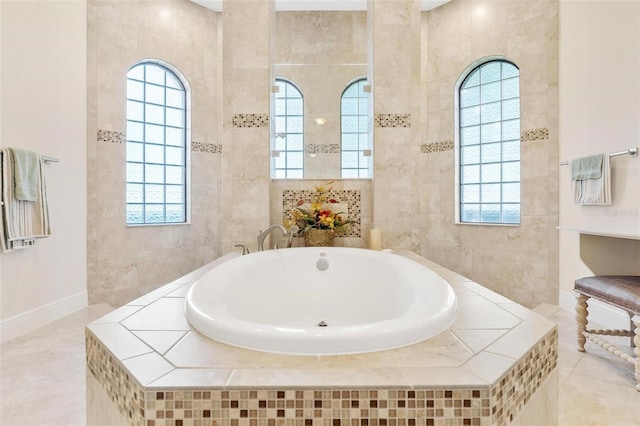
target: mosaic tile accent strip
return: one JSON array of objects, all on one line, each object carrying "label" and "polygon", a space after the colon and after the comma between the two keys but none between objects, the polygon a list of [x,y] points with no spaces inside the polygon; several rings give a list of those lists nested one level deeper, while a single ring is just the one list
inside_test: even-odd
[{"label": "mosaic tile accent strip", "polygon": [[444,141],[426,144],[421,144],[421,153],[431,153],[447,151],[454,149],[454,143],[452,140]]},{"label": "mosaic tile accent strip", "polygon": [[86,348],[87,370],[103,387],[113,403],[117,406],[119,411],[124,417],[129,419],[129,424],[136,426],[145,426],[145,396],[144,391],[141,385],[131,378],[129,373],[89,330],[85,330],[86,344]]},{"label": "mosaic tile accent strip", "polygon": [[[330,198],[334,198],[342,203],[347,203],[348,209],[347,214],[348,218],[354,221],[350,226],[345,235],[340,235],[337,237],[361,237],[361,194],[360,190],[334,190],[328,191],[327,196]],[[282,199],[283,213],[283,220],[290,220],[290,215],[289,213],[299,200],[303,200],[310,203],[316,194],[316,190],[284,190]]]},{"label": "mosaic tile accent strip", "polygon": [[107,130],[97,130],[97,141],[99,142],[120,143],[124,143],[126,139],[124,132],[111,131]]},{"label": "mosaic tile accent strip", "polygon": [[537,128],[539,129],[525,130],[521,132],[521,140],[522,142],[526,141],[545,140],[549,138],[549,130],[546,128]]},{"label": "mosaic tile accent strip", "polygon": [[242,128],[246,128],[267,127],[269,124],[269,114],[234,114],[233,116],[232,123],[234,127]]},{"label": "mosaic tile accent strip", "polygon": [[195,152],[200,152],[216,154],[222,154],[222,144],[211,144],[194,141],[192,141],[191,146],[191,150]]},{"label": "mosaic tile accent strip", "polygon": [[[440,152],[452,150],[455,148],[454,141],[450,140],[426,144],[421,144],[421,153],[429,153]],[[521,132],[521,142],[530,141],[541,140],[545,140],[549,138],[549,130],[546,128],[541,128],[537,129],[527,130]]]},{"label": "mosaic tile accent strip", "polygon": [[173,425],[211,425],[320,426],[337,426],[366,425],[370,426],[447,425],[489,425],[490,415],[489,390],[467,389],[411,390],[401,389],[376,390],[356,389],[306,390],[279,389],[269,390],[201,390],[189,391],[174,389],[159,391],[147,391],[145,397],[148,426]]},{"label": "mosaic tile accent strip", "polygon": [[404,127],[406,128],[411,127],[411,114],[375,114],[374,119],[375,127]]},{"label": "mosaic tile accent strip", "polygon": [[558,336],[557,329],[554,329],[520,360],[491,390],[492,410],[495,425],[506,425],[511,422],[531,398],[542,383],[557,366],[558,356],[557,350],[558,344]]},{"label": "mosaic tile accent strip", "polygon": [[304,148],[304,152],[310,154],[314,154],[319,153],[328,154],[341,153],[340,144],[305,144]]}]

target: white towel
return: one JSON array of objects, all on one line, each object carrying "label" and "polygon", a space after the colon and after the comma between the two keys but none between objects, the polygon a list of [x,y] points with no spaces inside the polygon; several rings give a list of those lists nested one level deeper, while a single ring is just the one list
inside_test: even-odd
[{"label": "white towel", "polygon": [[[612,201],[611,192],[611,181],[610,158],[609,154],[602,154],[602,168],[600,176],[582,179],[572,179],[572,189],[574,204],[587,205],[611,205]],[[584,163],[583,159],[576,159],[571,162],[572,168],[572,175],[575,176],[574,170],[579,163]],[[588,172],[587,175],[593,175]]]},{"label": "white towel", "polygon": [[14,250],[33,246],[38,238],[47,237],[51,235],[49,220],[45,178],[42,158],[39,155],[39,178],[37,188],[37,201],[33,202],[16,199],[15,192],[13,170],[13,160],[11,150],[3,148],[1,152],[1,168],[2,175],[0,181],[1,204],[2,219],[0,223],[0,243],[3,252],[9,252]]}]

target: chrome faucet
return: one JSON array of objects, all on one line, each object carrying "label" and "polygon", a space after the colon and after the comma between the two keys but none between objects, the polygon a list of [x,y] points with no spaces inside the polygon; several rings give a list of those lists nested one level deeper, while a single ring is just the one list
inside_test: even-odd
[{"label": "chrome faucet", "polygon": [[241,254],[244,255],[246,255],[250,253],[249,249],[244,245],[242,244],[237,244],[233,246],[236,247],[241,248],[242,252]]},{"label": "chrome faucet", "polygon": [[263,232],[264,231],[259,231],[257,238],[257,250],[259,251],[263,251],[264,249],[263,244],[264,246],[264,241],[269,234],[274,230],[276,229],[280,230],[283,235],[287,235],[287,231],[285,227],[279,224],[275,224],[270,226]]}]

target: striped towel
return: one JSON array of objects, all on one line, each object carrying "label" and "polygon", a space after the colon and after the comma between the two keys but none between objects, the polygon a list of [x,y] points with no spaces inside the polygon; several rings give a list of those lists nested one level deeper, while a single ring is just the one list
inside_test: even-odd
[{"label": "striped towel", "polygon": [[0,242],[3,253],[35,245],[37,238],[47,237],[51,235],[45,181],[42,158],[38,156],[39,177],[37,188],[37,200],[33,202],[16,199],[15,194],[13,162],[13,154],[11,149],[3,148],[1,152],[1,167],[2,175],[0,181],[2,206],[1,204],[2,219],[0,223]]},{"label": "striped towel", "polygon": [[606,153],[593,156],[576,159],[571,162],[572,178],[572,189],[574,204],[585,205],[611,205],[612,201],[611,188],[611,175],[610,156]]}]

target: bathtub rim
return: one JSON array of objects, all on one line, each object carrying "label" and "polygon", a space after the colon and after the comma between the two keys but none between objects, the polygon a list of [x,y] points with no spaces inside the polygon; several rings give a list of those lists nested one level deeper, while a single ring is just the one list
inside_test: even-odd
[{"label": "bathtub rim", "polygon": [[[217,319],[199,309],[193,302],[193,294],[197,291],[199,283],[206,279],[208,274],[214,274],[216,270],[211,270],[195,281],[187,293],[184,304],[185,316],[193,329],[210,339],[229,345],[255,351],[281,355],[312,356],[353,355],[394,349],[412,345],[430,339],[449,329],[456,320],[458,311],[457,299],[451,284],[431,268],[413,259],[391,252],[381,252],[358,248],[330,247],[331,251],[363,254],[386,257],[403,266],[410,265],[416,270],[425,270],[444,287],[444,304],[432,315],[426,318],[414,301],[406,314],[396,318],[350,327],[327,327],[319,330],[315,327],[290,328],[283,331],[285,327],[242,320],[235,317],[232,326],[223,322],[233,316],[228,312],[220,312]],[[287,250],[323,251],[330,248],[302,247]],[[287,333],[297,333],[297,341],[290,340]],[[297,342],[304,350],[291,349]],[[265,251],[253,255],[268,256]],[[420,335],[416,337],[416,329],[421,329]],[[380,339],[381,326],[384,339]],[[251,345],[243,343],[251,339]],[[230,259],[225,262],[231,262],[236,259]]]}]

